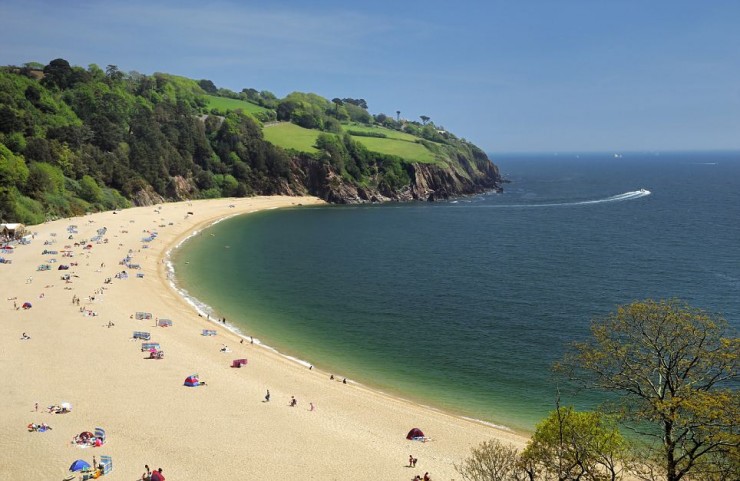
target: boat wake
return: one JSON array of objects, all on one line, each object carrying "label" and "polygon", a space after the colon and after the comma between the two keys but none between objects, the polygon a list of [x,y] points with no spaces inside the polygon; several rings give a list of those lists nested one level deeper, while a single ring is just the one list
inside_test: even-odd
[{"label": "boat wake", "polygon": [[637,191],[628,192],[597,200],[583,201],[568,203],[565,205],[579,205],[596,204],[610,202],[614,202],[628,200],[632,200],[637,199],[651,195],[650,191],[646,189],[641,189]]},{"label": "boat wake", "polygon": [[500,208],[524,208],[547,207],[573,206],[598,204],[625,201],[639,199],[651,195],[651,191],[646,189],[639,189],[641,190],[627,192],[600,199],[566,202],[541,203],[523,204],[494,204],[478,205],[474,207]]}]

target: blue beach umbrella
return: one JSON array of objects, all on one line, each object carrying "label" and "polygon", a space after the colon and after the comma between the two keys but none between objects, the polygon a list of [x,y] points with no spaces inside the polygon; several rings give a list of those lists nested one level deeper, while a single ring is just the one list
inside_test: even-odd
[{"label": "blue beach umbrella", "polygon": [[76,472],[90,467],[90,464],[83,460],[79,459],[72,463],[69,469],[69,471]]}]

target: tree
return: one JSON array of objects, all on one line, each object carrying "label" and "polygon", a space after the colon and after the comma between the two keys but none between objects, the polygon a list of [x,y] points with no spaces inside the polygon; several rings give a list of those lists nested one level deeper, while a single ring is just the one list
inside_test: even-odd
[{"label": "tree", "polygon": [[604,480],[614,481],[621,478],[625,460],[628,452],[628,445],[620,433],[614,420],[599,412],[579,412],[570,407],[563,408],[559,407],[537,426],[535,432],[520,458],[520,464],[529,479],[544,479],[597,481]]},{"label": "tree", "polygon": [[425,125],[430,119],[431,118],[425,115],[421,115],[420,118],[422,120],[422,124]]},{"label": "tree", "polygon": [[80,197],[88,202],[93,203],[99,203],[102,199],[102,190],[95,180],[88,175],[84,175],[79,182],[80,189],[79,194]]},{"label": "tree", "polygon": [[110,81],[115,82],[122,80],[124,76],[123,72],[120,71],[116,65],[109,64],[106,68],[106,78],[110,79]]},{"label": "tree", "polygon": [[471,454],[460,465],[455,464],[455,469],[465,481],[511,481],[516,479],[519,464],[518,451],[511,445],[506,445],[494,439],[482,443],[476,447],[471,448]]},{"label": "tree", "polygon": [[198,80],[198,84],[206,93],[210,94],[214,94],[218,92],[218,89],[214,83],[210,80],[206,79]]},{"label": "tree", "polygon": [[43,69],[44,77],[42,80],[42,84],[49,86],[54,86],[62,90],[71,86],[72,82],[73,71],[68,61],[64,59],[59,58],[53,60]]},{"label": "tree", "polygon": [[572,350],[558,367],[583,384],[600,388],[618,395],[615,409],[625,421],[635,423],[630,427],[656,443],[646,447],[651,457],[659,464],[661,477],[668,481],[678,481],[685,477],[706,478],[728,459],[737,462],[740,439],[737,421],[740,417],[740,395],[736,388],[740,340],[729,328],[725,320],[675,300],[665,301],[644,300],[620,307],[605,319],[592,323],[592,340],[573,344]]},{"label": "tree", "polygon": [[335,98],[331,100],[335,105],[335,115],[338,119],[339,117],[339,107],[343,105],[344,105],[344,103],[341,99],[337,98]]}]

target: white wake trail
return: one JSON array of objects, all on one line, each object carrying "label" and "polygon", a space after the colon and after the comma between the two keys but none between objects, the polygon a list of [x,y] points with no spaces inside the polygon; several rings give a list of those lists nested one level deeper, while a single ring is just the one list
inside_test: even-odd
[{"label": "white wake trail", "polygon": [[574,206],[581,205],[587,205],[634,200],[648,196],[652,194],[651,190],[641,189],[640,190],[627,192],[600,199],[569,202],[552,203],[532,204],[506,204],[498,205],[494,204],[480,205],[468,205],[468,207],[483,208],[525,208],[548,207]]}]

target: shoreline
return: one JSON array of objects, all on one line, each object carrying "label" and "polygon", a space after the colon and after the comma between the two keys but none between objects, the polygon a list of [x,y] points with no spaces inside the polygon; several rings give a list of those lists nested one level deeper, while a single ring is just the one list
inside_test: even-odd
[{"label": "shoreline", "polygon": [[[456,477],[452,463],[460,462],[474,445],[494,437],[521,447],[527,442],[524,436],[398,397],[355,382],[327,383],[328,373],[306,369],[306,363],[263,344],[240,344],[240,333],[220,328],[215,339],[199,335],[204,323],[191,303],[171,286],[169,254],[190,237],[227,218],[261,210],[298,204],[319,203],[318,199],[275,197],[197,201],[136,208],[56,221],[29,228],[39,232],[31,246],[23,246],[12,256],[13,264],[1,266],[0,285],[11,298],[36,300],[30,311],[14,311],[0,328],[3,347],[0,362],[7,384],[1,388],[9,407],[0,415],[0,444],[10,461],[0,468],[1,477],[29,476],[29,470],[39,479],[61,478],[73,459],[111,454],[116,469],[104,479],[131,479],[140,475],[144,463],[163,467],[165,475],[178,479],[219,479],[240,472],[266,479],[279,475],[316,479],[344,479],[348,473],[371,473],[383,479],[411,479],[415,473],[403,466],[411,451],[423,461],[421,472],[428,471],[436,480]],[[98,226],[128,221],[108,231],[109,243],[75,252],[74,284],[61,284],[56,269],[49,275],[33,271],[43,260],[41,245],[53,231],[62,245],[65,225],[79,223],[80,237],[93,233]],[[167,353],[163,360],[144,361],[137,344],[130,344],[131,330],[149,330]],[[72,436],[95,426],[105,427],[110,441],[102,447],[81,451],[68,444]],[[141,265],[141,276],[103,284],[126,251]],[[74,412],[61,416],[33,412],[33,402],[43,406],[64,401],[73,402]],[[175,321],[170,329],[151,327],[151,322],[127,319],[135,309]],[[412,427],[421,427],[435,442],[421,443],[404,440],[405,433]],[[182,378],[198,371],[209,386],[193,390],[182,387]],[[25,425],[43,420],[54,427],[49,433],[26,433]],[[85,296],[85,307],[96,315],[83,315],[68,302],[72,295]],[[54,279],[45,288],[17,281],[31,275]],[[147,245],[140,241],[142,223],[144,232],[160,230],[159,237]],[[230,358],[244,356],[250,363],[243,369],[229,369]],[[219,353],[217,346],[225,342],[235,346],[230,354]],[[291,393],[301,400],[297,410],[286,406]],[[273,402],[262,402],[266,388],[272,390]],[[18,341],[20,331],[29,332],[32,340]],[[307,409],[309,399],[316,405],[316,413]],[[194,210],[199,220],[185,213]],[[106,321],[115,325],[104,330]]]},{"label": "shoreline", "polygon": [[[185,289],[177,279],[175,266],[171,258],[172,254],[186,244],[189,240],[207,231],[223,221],[236,217],[248,215],[253,212],[237,213],[217,219],[195,230],[188,235],[165,248],[164,259],[167,275],[167,284],[173,290],[201,317],[213,324],[221,327],[231,332],[236,336],[246,341],[253,340],[255,345],[268,350],[287,360],[291,361],[304,368],[312,367],[317,372],[328,376],[333,374],[320,368],[316,368],[316,364],[311,362],[281,351],[277,348],[263,342],[261,338],[243,333],[237,325],[229,322],[225,324],[218,321],[218,316],[212,316],[218,312],[216,308],[192,295]],[[379,394],[416,405],[424,409],[428,409],[511,433],[529,437],[530,432],[518,429],[462,414],[462,409],[458,411],[436,407],[411,398],[401,390],[392,390],[388,391],[381,387],[345,377],[342,373],[335,376],[346,379],[348,383],[354,384]],[[341,372],[341,368],[337,366],[336,372]]]}]

